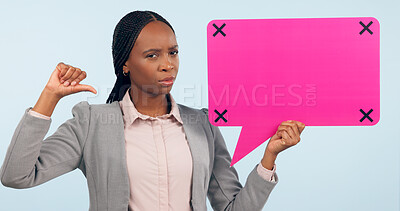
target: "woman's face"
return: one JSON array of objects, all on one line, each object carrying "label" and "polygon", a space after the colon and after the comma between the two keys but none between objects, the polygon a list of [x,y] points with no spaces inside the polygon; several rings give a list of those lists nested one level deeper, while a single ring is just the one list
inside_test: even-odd
[{"label": "woman's face", "polygon": [[[178,47],[175,35],[171,28],[163,22],[159,21],[152,21],[145,26],[141,31],[131,51],[128,59],[123,67],[124,72],[130,72],[130,77],[132,88],[154,96],[169,93],[177,75],[179,66]],[[162,81],[162,80],[168,77],[173,77],[173,80]]]}]

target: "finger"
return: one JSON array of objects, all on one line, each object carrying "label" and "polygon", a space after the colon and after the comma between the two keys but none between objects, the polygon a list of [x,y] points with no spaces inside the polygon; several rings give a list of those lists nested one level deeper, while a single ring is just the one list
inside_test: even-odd
[{"label": "finger", "polygon": [[61,78],[62,81],[66,81],[64,83],[65,86],[68,86],[69,84],[69,82],[67,81],[73,74],[76,70],[76,68],[75,68],[71,66],[70,66],[68,70],[65,75]]},{"label": "finger", "polygon": [[280,138],[283,143],[283,144],[288,143],[289,140],[291,139],[287,131],[283,129],[281,129],[277,131],[278,137],[279,138]]},{"label": "finger", "polygon": [[282,140],[281,138],[282,144],[286,145],[290,144],[290,138],[289,134],[285,131],[282,131],[281,135],[282,133]]},{"label": "finger", "polygon": [[282,134],[282,139],[284,140],[284,144],[287,146],[291,146],[296,145],[299,141],[295,139],[292,139],[289,134],[285,131]]},{"label": "finger", "polygon": [[67,81],[72,85],[75,85],[76,83],[75,81],[75,84],[72,84],[78,77],[81,73],[82,72],[80,68],[74,68],[76,69],[75,71]]},{"label": "finger", "polygon": [[279,126],[278,130],[282,130],[287,132],[290,137],[290,139],[297,139],[295,134],[293,130],[290,125],[282,125],[280,126]]},{"label": "finger", "polygon": [[299,121],[290,120],[292,123],[293,121],[293,126],[292,127],[294,130],[297,136],[300,136],[301,132],[300,128],[297,122]]},{"label": "finger", "polygon": [[[64,64],[65,63],[59,63],[56,68],[59,70],[59,75],[57,76],[61,79],[65,74],[68,70],[69,68],[69,66]],[[59,81],[62,83],[65,81]]]},{"label": "finger", "polygon": [[70,84],[72,85],[79,84],[79,82],[86,78],[86,72],[84,71],[82,71],[78,77]]},{"label": "finger", "polygon": [[294,130],[292,126],[286,126],[286,129],[292,141],[296,141],[297,142],[299,138],[299,136],[295,134],[297,133],[294,132]]},{"label": "finger", "polygon": [[282,133],[283,131],[282,130],[278,130],[276,133],[278,139],[282,139]]},{"label": "finger", "polygon": [[97,90],[92,87],[93,86],[83,84],[79,84],[74,87],[76,92],[87,91],[91,92],[95,94],[97,94]]},{"label": "finger", "polygon": [[298,125],[300,132],[301,133],[305,128],[305,124],[301,122],[297,121],[296,122],[297,126]]},{"label": "finger", "polygon": [[287,126],[291,127],[291,128],[294,132],[295,133],[295,137],[296,137],[300,136],[300,132],[301,134],[300,130],[295,122],[296,121],[290,120],[286,121],[288,122],[282,122],[283,125],[287,125]]},{"label": "finger", "polygon": [[60,70],[66,66],[63,62],[59,62],[56,66],[56,69],[59,70]]}]

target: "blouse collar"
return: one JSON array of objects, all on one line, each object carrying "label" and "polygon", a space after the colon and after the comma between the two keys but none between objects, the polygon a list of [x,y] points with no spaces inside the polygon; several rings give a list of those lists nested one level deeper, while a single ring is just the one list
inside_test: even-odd
[{"label": "blouse collar", "polygon": [[170,93],[167,94],[167,98],[171,104],[171,109],[170,113],[155,117],[153,117],[143,114],[139,112],[138,111],[132,101],[129,94],[130,88],[126,91],[126,92],[122,100],[120,101],[119,102],[121,109],[123,113],[123,117],[125,124],[131,125],[137,118],[140,118],[144,120],[151,119],[149,120],[162,119],[166,119],[171,117],[172,116],[179,122],[183,125],[182,119],[181,119],[178,107],[175,101]]}]

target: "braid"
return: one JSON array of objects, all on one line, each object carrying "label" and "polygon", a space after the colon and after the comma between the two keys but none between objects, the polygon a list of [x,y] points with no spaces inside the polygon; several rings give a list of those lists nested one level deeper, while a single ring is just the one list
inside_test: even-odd
[{"label": "braid", "polygon": [[115,28],[113,36],[112,49],[113,61],[115,73],[117,77],[115,84],[106,102],[107,103],[111,103],[114,101],[121,101],[125,93],[129,88],[131,86],[131,82],[129,76],[125,76],[122,74],[123,70],[123,66],[129,57],[129,55],[140,32],[144,26],[153,21],[161,21],[167,24],[172,30],[175,33],[171,25],[163,17],[156,13],[151,11],[133,11],[124,16],[118,23]]}]

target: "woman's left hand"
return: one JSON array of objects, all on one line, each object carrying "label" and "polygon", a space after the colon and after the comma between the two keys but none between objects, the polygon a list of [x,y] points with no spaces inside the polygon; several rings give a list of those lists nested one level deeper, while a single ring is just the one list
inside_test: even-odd
[{"label": "woman's left hand", "polygon": [[274,164],[276,158],[278,154],[286,149],[295,145],[300,142],[300,135],[305,128],[305,124],[294,120],[290,120],[282,122],[278,128],[276,133],[272,137],[269,142],[266,148],[264,156],[262,160],[262,165],[266,168],[271,170]]}]

